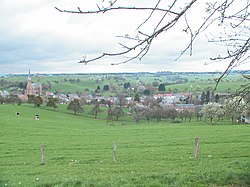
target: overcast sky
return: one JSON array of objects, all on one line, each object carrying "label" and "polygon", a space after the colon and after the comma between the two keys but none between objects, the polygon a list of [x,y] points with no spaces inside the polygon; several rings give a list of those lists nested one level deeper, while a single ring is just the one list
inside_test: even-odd
[{"label": "overcast sky", "polygon": [[[142,61],[136,60],[125,64],[113,66],[109,64],[120,62],[121,58],[107,58],[85,65],[76,63],[85,55],[89,57],[99,56],[103,52],[118,52],[120,49],[118,43],[122,41],[117,35],[135,34],[137,26],[147,18],[148,14],[142,14],[138,11],[132,12],[122,11],[118,11],[94,15],[82,15],[61,13],[54,8],[55,6],[62,9],[75,10],[79,7],[83,10],[97,9],[95,4],[99,1],[61,0],[0,0],[0,73],[28,73],[29,69],[34,73],[86,73],[127,72],[143,72],[147,71],[151,72],[162,71],[222,71],[227,65],[219,63],[210,63],[209,58],[217,56],[223,53],[223,49],[214,44],[208,43],[204,32],[195,40],[192,57],[187,53],[181,57],[177,62],[175,60],[188,43],[189,39],[188,35],[181,31],[185,28],[182,21],[178,24],[169,32],[163,34],[156,38],[149,53],[144,57]],[[199,23],[204,13],[204,7],[199,4],[193,6],[192,14],[189,14],[188,19],[192,20],[192,24]],[[148,32],[157,18],[157,15],[142,28],[143,31]],[[127,0],[123,0],[124,5],[135,1]],[[152,2],[152,0],[144,1],[136,1],[145,4]],[[238,69],[246,69],[247,67],[242,66]]]}]

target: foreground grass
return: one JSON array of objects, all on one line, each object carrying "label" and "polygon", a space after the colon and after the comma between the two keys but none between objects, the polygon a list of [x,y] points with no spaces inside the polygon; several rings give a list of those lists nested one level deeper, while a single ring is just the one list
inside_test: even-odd
[{"label": "foreground grass", "polygon": [[[126,125],[121,125],[121,122],[116,122],[114,126],[107,125],[106,120],[101,118],[93,119],[89,114],[76,116],[66,111],[56,112],[27,105],[16,106],[10,105],[0,105],[0,186],[108,186],[250,186],[250,127],[243,125],[222,125],[212,126],[199,122],[172,124],[164,122],[158,124],[152,123],[142,123],[136,125],[126,117]],[[197,136],[201,141],[198,161],[193,159],[193,152],[194,140]],[[40,144],[45,144],[46,165],[40,165],[41,159]],[[113,161],[113,143],[117,143],[117,163]],[[37,121],[32,118],[37,112],[42,119]],[[15,116],[16,111],[22,112],[20,117]]]}]

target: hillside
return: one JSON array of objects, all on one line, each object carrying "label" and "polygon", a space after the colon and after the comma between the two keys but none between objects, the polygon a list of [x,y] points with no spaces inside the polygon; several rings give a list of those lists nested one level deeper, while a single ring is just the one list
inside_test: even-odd
[{"label": "hillside", "polygon": [[[142,122],[138,125],[128,116],[123,117],[112,125],[107,124],[104,112],[96,120],[87,112],[80,115],[74,115],[70,112],[65,110],[65,106],[60,105],[59,109],[55,112],[45,107],[35,107],[31,105],[0,105],[0,171],[0,186],[101,186],[228,186],[250,186],[249,142],[249,127],[244,125],[231,125],[226,121],[214,126],[201,122],[192,121],[188,123],[175,124],[164,121],[157,124],[153,122]],[[200,137],[200,150],[198,159],[194,160],[193,156],[194,138]],[[41,159],[40,145],[45,144],[45,165],[40,165]],[[113,161],[113,143],[117,144],[117,163]],[[34,114],[40,114],[40,120],[33,120]],[[17,111],[22,114],[18,117],[14,115]]]},{"label": "hillside", "polygon": [[[70,93],[94,93],[98,86],[102,92],[105,85],[109,85],[109,91],[104,92],[101,94],[108,95],[114,95],[118,93],[124,92],[124,84],[129,82],[132,88],[137,89],[138,85],[142,85],[149,89],[150,93],[153,94],[158,92],[158,86],[163,83],[166,87],[166,91],[179,92],[191,92],[196,93],[214,89],[215,85],[214,79],[218,78],[220,74],[213,73],[209,74],[208,73],[200,74],[177,73],[165,74],[150,73],[130,74],[104,74],[74,75],[55,75],[51,76],[47,75],[32,75],[31,77],[33,82],[43,84],[43,92],[47,91],[51,92]],[[5,90],[9,91],[13,93],[17,92],[21,92],[27,82],[27,75],[17,76],[14,75],[0,78],[0,90]],[[243,78],[240,74],[232,74],[223,79],[219,85],[216,91],[218,93],[233,92],[240,88],[242,84],[246,83],[247,80]]]}]

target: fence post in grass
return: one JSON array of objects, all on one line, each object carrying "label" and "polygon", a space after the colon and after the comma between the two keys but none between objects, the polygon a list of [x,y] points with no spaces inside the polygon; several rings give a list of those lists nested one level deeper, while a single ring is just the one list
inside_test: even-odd
[{"label": "fence post in grass", "polygon": [[198,158],[199,144],[199,138],[195,138],[194,152],[194,159],[196,160]]},{"label": "fence post in grass", "polygon": [[44,145],[42,143],[41,148],[42,156],[41,165],[44,165],[45,163],[45,154]]},{"label": "fence post in grass", "polygon": [[115,162],[117,162],[116,151],[116,144],[114,143],[113,155],[114,161]]}]

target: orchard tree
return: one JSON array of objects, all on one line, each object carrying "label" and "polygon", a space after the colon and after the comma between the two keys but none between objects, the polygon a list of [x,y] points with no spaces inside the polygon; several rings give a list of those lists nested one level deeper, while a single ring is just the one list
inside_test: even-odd
[{"label": "orchard tree", "polygon": [[49,98],[46,106],[51,107],[54,109],[54,112],[57,107],[58,109],[57,102],[58,104],[58,99],[56,98]]},{"label": "orchard tree", "polygon": [[143,118],[144,114],[145,106],[141,104],[137,104],[131,107],[131,109],[132,115],[136,122],[138,124],[141,119]]},{"label": "orchard tree", "polygon": [[33,99],[35,100],[33,101],[35,106],[40,107],[43,103],[43,98],[41,96],[37,96]]},{"label": "orchard tree", "polygon": [[227,99],[225,100],[223,104],[224,112],[225,110],[225,115],[231,118],[232,122],[232,124],[239,122],[241,115],[246,111],[247,107],[246,103],[244,101],[241,97],[238,96],[233,98]]},{"label": "orchard tree", "polygon": [[[216,83],[216,87],[223,77],[227,75],[233,68],[244,63],[249,63],[250,33],[250,16],[249,12],[250,0],[220,0],[210,1],[194,0],[184,1],[178,0],[170,1],[164,0],[150,1],[142,4],[138,1],[133,1],[127,3],[124,7],[124,1],[120,0],[102,0],[101,3],[96,3],[96,9],[89,9],[85,7],[76,7],[75,10],[65,10],[55,7],[58,11],[68,13],[85,15],[86,14],[111,13],[122,14],[122,11],[134,11],[141,12],[145,17],[143,21],[135,28],[136,32],[135,34],[128,33],[118,37],[125,41],[119,43],[121,48],[116,50],[117,52],[104,52],[92,58],[88,58],[84,54],[83,59],[78,62],[86,64],[93,61],[100,60],[107,57],[116,59],[117,56],[120,56],[122,60],[115,63],[115,65],[128,62],[137,59],[142,60],[148,53],[154,42],[159,35],[168,34],[170,30],[174,30],[185,33],[189,41],[183,48],[179,56],[175,57],[177,61],[183,54],[189,53],[189,55],[193,55],[194,42],[200,34],[206,35],[208,42],[217,44],[225,48],[225,54],[215,54],[215,56],[210,58],[210,62],[217,61],[220,63],[224,60],[227,64],[225,70],[219,78],[215,79]],[[195,6],[203,7],[203,4],[205,7],[204,12],[199,15],[195,15],[196,18],[200,18],[200,20],[194,22],[193,18],[196,11]],[[248,94],[249,92],[250,86],[249,83],[244,89]],[[112,17],[115,19],[116,15]]]},{"label": "orchard tree", "polygon": [[77,99],[73,99],[75,100],[72,100],[69,104],[67,108],[67,110],[71,110],[74,111],[75,116],[77,112],[80,113],[84,112],[84,110],[81,105],[79,100]]},{"label": "orchard tree", "polygon": [[202,109],[201,112],[204,117],[204,118],[209,120],[211,124],[215,124],[213,122],[215,121],[213,121],[216,117],[218,121],[224,116],[224,112],[221,105],[217,103],[207,103],[209,104],[205,104]]},{"label": "orchard tree", "polygon": [[28,103],[34,103],[35,97],[35,95],[30,95],[26,96],[28,97]]},{"label": "orchard tree", "polygon": [[121,107],[115,107],[112,112],[112,117],[113,115],[116,119],[117,122],[119,118],[124,115],[124,112]]},{"label": "orchard tree", "polygon": [[195,105],[194,112],[194,113],[196,117],[197,121],[201,121],[202,116],[202,112],[201,112],[202,110],[202,106],[201,105],[197,105],[196,107]]},{"label": "orchard tree", "polygon": [[94,115],[95,119],[97,118],[98,113],[102,112],[102,109],[101,111],[99,103],[96,103],[94,107],[92,108],[90,113]]}]

